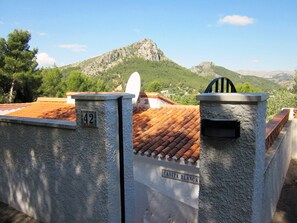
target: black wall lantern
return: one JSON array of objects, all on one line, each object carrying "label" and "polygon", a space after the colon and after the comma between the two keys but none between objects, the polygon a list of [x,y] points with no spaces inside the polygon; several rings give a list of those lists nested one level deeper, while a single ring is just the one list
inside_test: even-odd
[{"label": "black wall lantern", "polygon": [[[232,81],[229,79],[225,77],[219,77],[214,79],[213,79],[207,87],[204,93],[213,93],[211,92],[218,93],[235,93],[237,92],[235,87]],[[214,90],[213,88],[214,86]]]},{"label": "black wall lantern", "polygon": [[[227,138],[236,138],[240,137],[240,122],[236,120],[218,119],[202,119],[201,122],[201,134],[204,136],[210,137]],[[236,90],[234,85],[231,80],[225,77],[219,77],[211,81],[211,82],[207,87],[204,93],[236,93]]]},{"label": "black wall lantern", "polygon": [[240,122],[236,120],[215,119],[214,119],[202,119],[201,122],[201,134],[204,136],[210,137],[229,138],[236,138],[240,137]]}]

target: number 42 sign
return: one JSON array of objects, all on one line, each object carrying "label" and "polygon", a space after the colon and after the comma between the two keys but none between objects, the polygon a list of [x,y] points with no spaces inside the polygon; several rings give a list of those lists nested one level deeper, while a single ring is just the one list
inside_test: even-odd
[{"label": "number 42 sign", "polygon": [[82,126],[91,127],[97,127],[97,112],[95,111],[87,111],[83,110],[81,111],[82,119]]}]

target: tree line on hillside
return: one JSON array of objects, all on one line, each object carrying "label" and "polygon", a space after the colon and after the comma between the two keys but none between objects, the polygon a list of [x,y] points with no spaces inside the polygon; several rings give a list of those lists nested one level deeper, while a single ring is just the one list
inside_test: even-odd
[{"label": "tree line on hillside", "polygon": [[[206,78],[198,76],[187,69],[179,66],[171,61],[162,61],[162,63],[153,61],[148,61],[138,58],[132,60],[126,61],[118,66],[96,76],[90,76],[83,74],[78,70],[73,69],[45,68],[38,68],[38,64],[36,60],[36,56],[38,49],[30,49],[29,42],[31,38],[31,34],[27,31],[17,29],[8,34],[7,39],[0,38],[0,103],[29,102],[36,100],[37,96],[60,97],[65,97],[66,92],[73,91],[89,91],[93,92],[112,91],[121,86],[123,87],[118,90],[122,90],[130,74],[138,70],[145,81],[142,82],[142,91],[153,92],[162,92],[164,95],[181,104],[197,104],[196,96],[199,92],[203,92],[210,80]],[[295,73],[295,84],[292,90],[283,89],[277,90],[271,90],[268,102],[268,117],[276,113],[283,107],[297,107],[297,70]],[[236,83],[235,85],[238,92],[262,92],[263,90],[248,83]],[[223,68],[217,67],[221,72],[225,72]],[[157,72],[156,76],[151,74]]]}]

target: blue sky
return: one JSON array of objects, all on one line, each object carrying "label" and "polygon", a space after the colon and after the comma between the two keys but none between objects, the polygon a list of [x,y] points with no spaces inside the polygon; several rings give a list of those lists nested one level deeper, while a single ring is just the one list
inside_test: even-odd
[{"label": "blue sky", "polygon": [[50,65],[54,63],[59,66],[76,62],[96,56],[116,48],[128,45],[144,38],[148,38],[156,42],[159,48],[171,59],[185,67],[190,67],[205,61],[212,61],[216,64],[234,70],[244,69],[255,70],[293,70],[297,68],[297,0],[291,0],[198,0],[163,0],[139,1],[61,0],[0,0],[0,37],[7,38],[7,34],[16,29],[30,30],[32,37],[30,43],[31,47],[36,47],[39,51],[39,61],[45,65]]}]

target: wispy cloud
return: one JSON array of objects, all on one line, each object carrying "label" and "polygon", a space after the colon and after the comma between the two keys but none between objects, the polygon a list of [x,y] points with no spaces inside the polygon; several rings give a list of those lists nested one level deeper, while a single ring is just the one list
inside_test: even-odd
[{"label": "wispy cloud", "polygon": [[60,48],[67,49],[72,51],[75,52],[82,52],[86,51],[87,46],[86,45],[78,44],[61,44],[57,46]]},{"label": "wispy cloud", "polygon": [[44,32],[37,32],[37,35],[42,36],[47,36],[48,34]]},{"label": "wispy cloud", "polygon": [[43,52],[41,53],[39,53],[36,55],[39,68],[40,67],[53,67],[51,66],[55,65],[56,62],[54,58],[49,56],[47,53]]},{"label": "wispy cloud", "polygon": [[253,58],[252,63],[258,64],[260,61],[258,59],[254,59]]},{"label": "wispy cloud", "polygon": [[235,15],[229,15],[219,19],[218,22],[220,24],[226,24],[231,25],[244,26],[253,24],[256,21],[252,18],[247,16]]},{"label": "wispy cloud", "polygon": [[0,25],[3,25],[4,23],[4,22],[0,20]]}]

